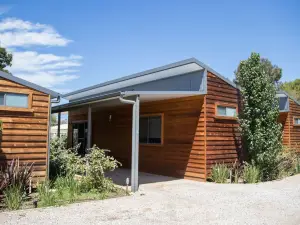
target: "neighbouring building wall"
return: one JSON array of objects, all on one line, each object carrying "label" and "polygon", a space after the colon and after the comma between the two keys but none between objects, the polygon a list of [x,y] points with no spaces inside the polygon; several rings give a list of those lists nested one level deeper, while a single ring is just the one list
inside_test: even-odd
[{"label": "neighbouring building wall", "polygon": [[300,117],[300,105],[296,104],[291,98],[290,100],[290,111],[289,115],[290,127],[290,146],[296,148],[300,153],[300,127],[298,124],[298,126],[294,124],[294,117]]},{"label": "neighbouring building wall", "polygon": [[[181,98],[176,99],[145,103],[141,103],[140,112],[141,116],[146,115],[163,114],[163,145],[140,144],[139,155],[139,167],[140,171],[163,175],[178,177],[202,181],[205,180],[205,162],[204,139],[204,96],[199,96],[195,97]],[[120,161],[125,168],[130,168],[131,162],[131,126],[132,106],[126,105],[121,107],[109,108],[99,111],[93,111],[92,116],[92,143],[102,148],[111,150],[110,154]],[[71,123],[77,120],[87,120],[86,109],[69,112],[69,144],[71,144]]]},{"label": "neighbouring building wall", "polygon": [[207,78],[207,88],[206,105],[207,113],[206,120],[206,156],[207,172],[207,176],[209,176],[212,166],[216,163],[234,163],[236,159],[242,158],[241,143],[240,133],[238,131],[238,123],[237,119],[225,119],[216,117],[216,104],[234,106],[239,109],[239,103],[240,101],[239,96],[239,91],[220,78],[209,72],[208,71]]},{"label": "neighbouring building wall", "polygon": [[48,136],[49,108],[50,96],[48,95],[13,82],[4,79],[0,79],[0,92],[24,93],[29,94],[29,104],[32,111],[30,112],[15,111],[15,109],[4,110],[4,108],[0,109],[0,119],[3,123],[3,128],[2,133],[0,136],[0,162],[2,165],[13,159],[19,158],[21,162],[34,163],[34,179],[44,179],[46,175]]}]

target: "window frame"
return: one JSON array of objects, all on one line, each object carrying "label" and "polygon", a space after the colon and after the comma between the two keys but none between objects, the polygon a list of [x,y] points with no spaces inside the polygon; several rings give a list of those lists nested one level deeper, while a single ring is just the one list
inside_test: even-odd
[{"label": "window frame", "polygon": [[154,113],[152,114],[142,114],[141,113],[140,118],[147,117],[155,117],[160,116],[161,118],[161,143],[157,144],[159,143],[140,143],[139,141],[139,145],[143,146],[147,146],[160,147],[164,146],[164,113]]},{"label": "window frame", "polygon": [[294,116],[293,119],[293,125],[296,126],[300,126],[300,124],[296,124],[295,121],[297,119],[299,119],[300,121],[300,116]]},{"label": "window frame", "polygon": [[0,88],[0,93],[2,93],[7,94],[5,93],[16,94],[27,95],[28,97],[27,104],[28,102],[27,108],[11,106],[0,105],[0,111],[5,111],[22,112],[33,112],[34,110],[32,108],[32,92],[20,90],[16,90],[10,91],[12,90],[8,90],[5,88]]},{"label": "window frame", "polygon": [[237,120],[238,117],[236,116],[237,117],[229,116],[224,116],[218,115],[218,106],[225,107],[225,108],[227,107],[234,108],[236,109],[236,113],[238,116],[238,105],[236,104],[226,103],[216,102],[215,105],[215,118],[218,119],[233,120]]}]

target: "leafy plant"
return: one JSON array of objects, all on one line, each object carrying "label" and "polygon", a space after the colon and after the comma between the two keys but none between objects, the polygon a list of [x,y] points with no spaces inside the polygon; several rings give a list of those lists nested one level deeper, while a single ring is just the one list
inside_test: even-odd
[{"label": "leafy plant", "polygon": [[278,164],[279,178],[281,178],[286,176],[290,176],[296,173],[297,173],[299,164],[299,156],[296,149],[292,148],[285,147],[285,150],[278,156],[279,166]]},{"label": "leafy plant", "polygon": [[25,163],[20,165],[20,163],[19,159],[13,159],[10,163],[9,162],[5,168],[5,169],[0,172],[0,192],[3,192],[7,187],[12,186],[18,186],[23,191],[27,191],[27,190],[29,186],[31,176],[32,178],[33,168],[33,163],[31,164],[25,164]]},{"label": "leafy plant", "polygon": [[67,149],[66,146],[66,138],[67,137],[63,136],[60,138],[56,137],[51,140],[50,145],[50,179],[54,179],[59,176],[66,176],[69,174],[81,173],[84,170],[83,166],[84,167],[83,159],[79,154],[78,156],[77,150],[79,147],[79,145],[74,148],[71,148]]},{"label": "leafy plant", "polygon": [[112,181],[108,178],[105,177],[105,172],[108,171],[112,171],[122,164],[120,163],[112,157],[105,154],[110,151],[98,148],[95,144],[92,148],[87,151],[89,152],[85,157],[85,161],[88,166],[85,169],[86,177],[84,177],[82,181],[86,187],[87,187],[101,191],[110,191],[114,190],[114,186]]},{"label": "leafy plant", "polygon": [[245,163],[243,171],[244,182],[247,183],[256,183],[260,181],[260,172],[259,168],[251,164]]},{"label": "leafy plant", "polygon": [[4,190],[4,202],[7,208],[11,210],[16,210],[20,208],[23,200],[24,194],[24,192],[22,188],[18,185],[12,185],[8,187]]},{"label": "leafy plant", "polygon": [[52,183],[51,182],[47,180],[37,185],[38,197],[40,202],[42,206],[52,206],[56,204],[55,197],[55,192],[52,191],[54,190],[51,190]]},{"label": "leafy plant", "polygon": [[215,164],[212,168],[211,174],[211,178],[214,182],[219,183],[226,183],[226,182],[229,177],[230,170],[228,169],[227,165],[223,163],[224,164]]},{"label": "leafy plant", "polygon": [[[269,180],[276,179],[278,175],[278,156],[283,149],[282,140],[282,134],[281,125],[278,121],[279,111],[279,105],[278,100],[276,97],[276,88],[273,75],[269,74],[271,70],[261,61],[260,55],[256,53],[252,53],[248,59],[240,62],[238,69],[236,72],[236,79],[241,88],[242,102],[242,111],[239,115],[240,128],[243,139],[244,147],[247,151],[251,162],[253,161],[260,171],[264,180]],[[275,70],[281,73],[279,67]],[[276,79],[281,75],[276,73]]]},{"label": "leafy plant", "polygon": [[3,129],[3,123],[1,119],[0,122],[0,133]]}]

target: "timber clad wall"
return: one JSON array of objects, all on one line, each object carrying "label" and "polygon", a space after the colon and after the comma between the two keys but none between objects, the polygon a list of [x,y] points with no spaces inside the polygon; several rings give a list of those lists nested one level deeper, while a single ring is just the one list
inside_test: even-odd
[{"label": "timber clad wall", "polygon": [[300,106],[296,104],[293,100],[290,99],[290,110],[289,114],[290,128],[290,146],[292,147],[296,147],[300,152],[300,127],[299,125],[297,126],[294,125],[294,117],[300,117]]},{"label": "timber clad wall", "polygon": [[29,94],[29,105],[31,104],[32,112],[13,111],[15,109],[7,110],[0,109],[0,120],[3,121],[3,130],[0,139],[0,162],[3,166],[8,160],[19,158],[21,162],[26,162],[30,163],[34,162],[34,171],[35,179],[43,179],[46,175],[47,146],[48,144],[48,124],[50,100],[50,96],[40,92],[21,85],[4,79],[0,79],[0,92],[24,93]]},{"label": "timber clad wall", "polygon": [[207,157],[206,155],[207,161],[206,160],[207,168],[207,175],[209,175],[212,166],[216,163],[234,163],[238,156],[242,157],[241,150],[241,144],[240,135],[238,131],[238,124],[237,120],[231,119],[223,119],[217,118],[215,112],[216,104],[225,105],[232,105],[238,107],[239,105],[239,91],[218,77],[208,71],[207,78],[207,92],[206,101],[207,105],[206,132],[206,142],[207,147],[206,151]]},{"label": "timber clad wall", "polygon": [[[145,103],[141,103],[140,114],[142,115],[162,113],[164,118],[163,121],[163,145],[154,146],[149,144],[140,144],[139,159],[139,167],[141,171],[152,173],[196,180],[205,180],[204,131],[203,96],[192,97]],[[131,117],[132,107],[127,105],[121,107],[92,112],[92,142],[101,148],[105,148],[111,150],[111,154],[122,163],[124,167],[130,168],[131,156]],[[69,113],[69,122],[87,120],[86,110],[83,109]],[[71,133],[71,124],[69,124],[69,136]],[[69,138],[69,144],[71,144],[71,138]],[[108,120],[111,114],[111,121]]]}]

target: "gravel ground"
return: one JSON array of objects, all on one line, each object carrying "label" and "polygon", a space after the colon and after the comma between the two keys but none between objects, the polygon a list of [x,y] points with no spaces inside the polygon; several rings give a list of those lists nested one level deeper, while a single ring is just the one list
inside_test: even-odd
[{"label": "gravel ground", "polygon": [[283,180],[258,184],[223,184],[203,183],[184,180],[177,180],[141,185],[140,192],[131,196],[105,200],[88,202],[60,207],[54,207],[11,212],[0,213],[0,224],[71,224],[157,224],[243,224],[269,224],[274,225],[279,224],[300,225],[300,174]]}]

